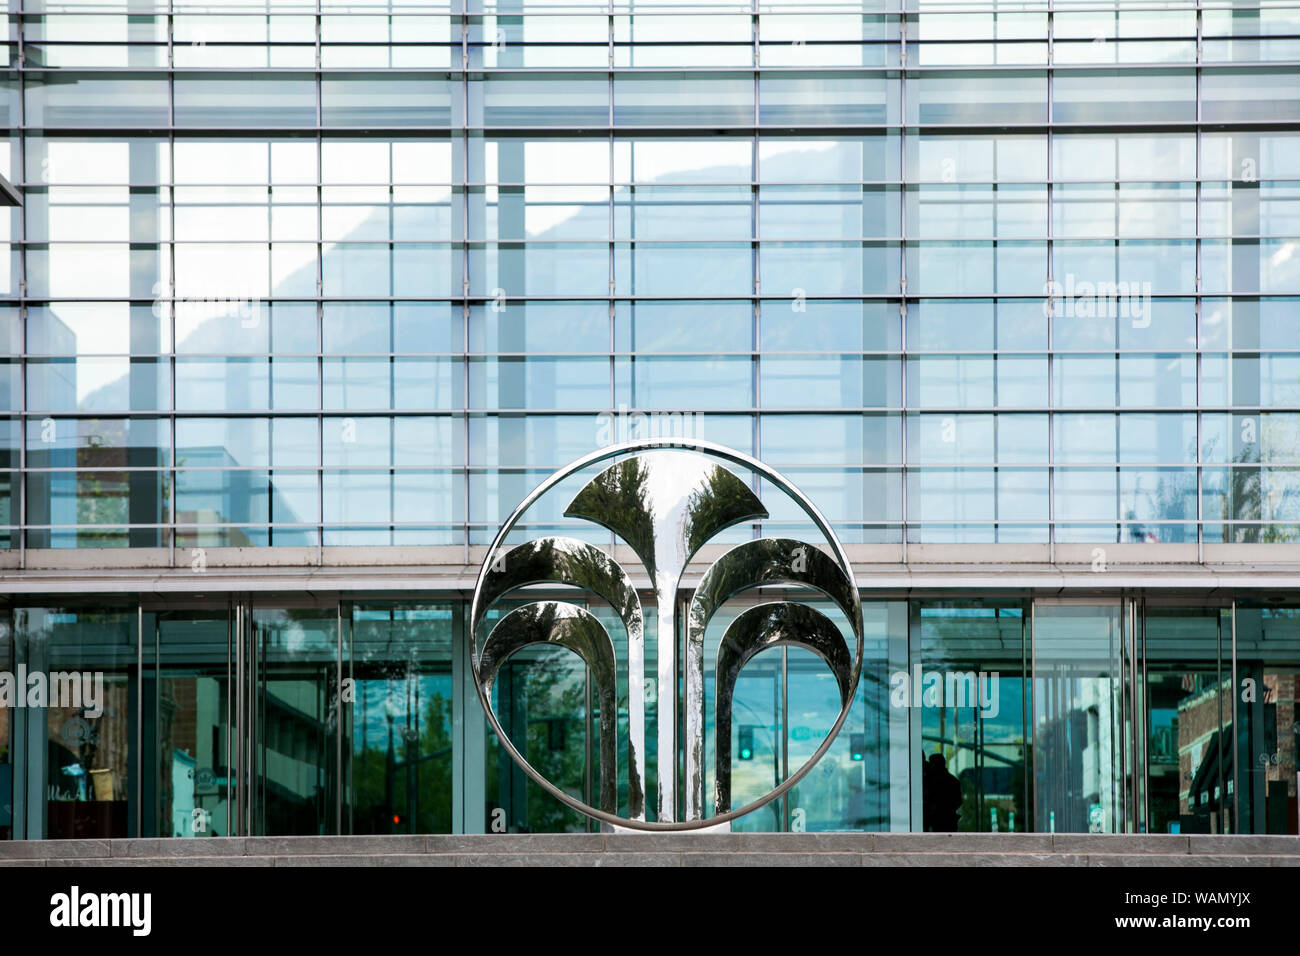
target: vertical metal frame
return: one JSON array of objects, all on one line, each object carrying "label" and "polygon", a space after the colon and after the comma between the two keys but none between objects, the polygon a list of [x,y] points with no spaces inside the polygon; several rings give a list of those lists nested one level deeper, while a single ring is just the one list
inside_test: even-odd
[{"label": "vertical metal frame", "polygon": [[[143,660],[144,662],[143,648],[144,641],[142,604],[138,598],[136,604],[137,618],[136,641],[136,677],[135,752],[134,763],[136,770],[133,790],[135,836],[143,836],[143,756],[145,752],[143,731],[144,723],[144,694],[145,686]],[[155,622],[154,686],[157,687],[157,643],[156,639],[157,627]]]},{"label": "vertical metal frame", "polygon": [[335,705],[335,765],[334,770],[335,788],[335,822],[334,833],[343,834],[343,797],[345,792],[350,793],[351,774],[349,761],[348,770],[345,774],[343,755],[343,730],[346,716],[351,717],[352,708],[345,705],[343,693],[343,602],[336,599],[336,658],[334,695]]},{"label": "vertical metal frame", "polygon": [[1237,601],[1234,594],[1231,606],[1231,675],[1230,698],[1232,702],[1232,716],[1231,725],[1233,729],[1232,740],[1233,775],[1233,832],[1242,833],[1240,819],[1241,791],[1242,771],[1239,759],[1240,717],[1240,682],[1238,670],[1237,611]]}]

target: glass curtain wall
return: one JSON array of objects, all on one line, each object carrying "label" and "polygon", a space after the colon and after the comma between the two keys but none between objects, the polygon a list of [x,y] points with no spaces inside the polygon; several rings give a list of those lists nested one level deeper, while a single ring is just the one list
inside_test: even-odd
[{"label": "glass curtain wall", "polygon": [[761,455],[812,494],[847,543],[1259,543],[1297,540],[1298,363],[1300,90],[1291,71],[1300,8],[1203,9],[1182,0],[1151,10],[1052,3],[822,7],[795,4],[447,3],[243,7],[145,0],[84,5],[55,0],[9,16],[0,170],[26,197],[0,224],[0,391],[10,399],[0,433],[0,541],[17,550],[160,548],[155,558],[183,568],[209,549],[262,546],[321,562],[324,548],[483,544],[538,474],[619,437],[685,433]]},{"label": "glass curtain wall", "polygon": [[[302,601],[180,599],[162,604],[151,597],[141,603],[88,606],[65,601],[9,609],[0,638],[0,702],[5,838],[585,831],[596,827],[533,785],[488,731],[469,677],[462,602],[445,598]],[[1249,596],[1220,600],[1137,592],[1071,600],[1022,596],[870,598],[864,601],[865,655],[861,682],[845,725],[820,764],[782,799],[732,824],[736,830],[807,831],[1297,833],[1297,683],[1300,679],[1300,614],[1296,600]],[[839,710],[834,680],[823,661],[798,649],[775,648],[756,655],[739,674],[729,741],[715,742],[716,650],[724,629],[747,603],[742,599],[720,610],[705,633],[705,793],[711,811],[719,745],[730,747],[732,807],[749,802],[797,771],[825,738]],[[591,804],[599,801],[601,701],[580,659],[560,647],[539,647],[508,657],[493,689],[494,707],[513,741],[558,787]],[[627,741],[626,680],[616,693],[618,741]],[[627,770],[620,742],[617,804],[627,808]],[[590,610],[617,636],[617,615],[594,602]],[[839,611],[814,598],[815,607],[838,620]]]}]

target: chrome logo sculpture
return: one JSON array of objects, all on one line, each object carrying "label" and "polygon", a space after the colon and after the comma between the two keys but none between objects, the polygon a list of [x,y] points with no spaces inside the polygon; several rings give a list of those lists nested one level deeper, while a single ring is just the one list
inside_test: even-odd
[{"label": "chrome logo sculpture", "polygon": [[[566,805],[604,823],[640,830],[684,830],[715,826],[756,810],[792,788],[828,750],[849,712],[863,663],[863,631],[860,599],[845,551],[816,507],[780,474],[748,455],[707,442],[664,438],[631,441],[597,450],[551,475],[520,503],[496,534],[478,576],[471,607],[470,632],[475,685],[490,724],[504,749],[537,784]],[[731,809],[731,713],[733,692],[742,667],[761,650],[784,645],[810,649],[828,665],[838,685],[841,709],[824,742],[801,768],[764,796],[740,808]],[[510,742],[490,704],[498,669],[514,652],[534,644],[559,645],[577,654],[589,668],[599,707],[599,808],[589,806],[545,779]],[[647,571],[657,606],[659,696],[657,821],[645,820],[645,658],[643,609],[628,572],[596,546],[568,537],[543,537],[509,548],[504,542],[534,502],[568,477],[609,459],[619,459],[582,486],[563,513],[607,528],[631,548]],[[685,569],[702,546],[728,526],[769,518],[768,511],[746,482],[724,465],[742,466],[788,495],[818,528],[830,553],[810,543],[784,538],[760,538],[732,547],[708,567],[690,599],[684,622],[676,619],[678,589]],[[830,618],[810,606],[787,601],[758,604],[740,613],[725,630],[715,660],[716,765],[713,816],[704,815],[704,636],[710,620],[727,600],[751,588],[782,585],[813,589],[833,601],[845,615],[857,643],[852,650]],[[591,612],[561,600],[534,601],[503,614],[480,641],[489,608],[512,591],[540,583],[578,586],[608,602],[624,623],[628,643],[628,817],[617,815],[617,657],[610,634]],[[677,667],[674,638],[684,631],[685,804],[678,819]]]}]

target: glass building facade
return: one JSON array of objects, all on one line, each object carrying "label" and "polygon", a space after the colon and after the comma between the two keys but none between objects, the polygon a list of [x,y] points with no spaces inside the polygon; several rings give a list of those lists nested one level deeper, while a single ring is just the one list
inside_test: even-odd
[{"label": "glass building facade", "polygon": [[[0,706],[0,837],[580,830],[589,825],[527,781],[487,732],[468,672],[465,598],[499,524],[542,478],[582,454],[630,437],[698,437],[754,455],[791,478],[829,518],[858,569],[869,635],[852,718],[823,762],[788,795],[737,828],[1297,833],[1297,688],[1300,660],[1300,5],[1197,0],[804,3],[250,2],[11,0],[0,111],[7,139],[0,170],[23,197],[7,215],[0,273],[0,671],[102,671],[102,707]],[[837,716],[818,662],[793,650],[761,654],[744,671],[733,726],[735,806],[796,770]],[[531,651],[498,684],[498,713],[550,778],[577,795],[593,788],[593,704],[577,658]],[[613,543],[553,512],[518,529]],[[731,539],[805,531],[790,512],[729,534]],[[934,703],[895,678],[933,672],[953,689]],[[955,824],[936,805],[944,780],[961,783]],[[947,703],[972,679],[978,707]]]}]

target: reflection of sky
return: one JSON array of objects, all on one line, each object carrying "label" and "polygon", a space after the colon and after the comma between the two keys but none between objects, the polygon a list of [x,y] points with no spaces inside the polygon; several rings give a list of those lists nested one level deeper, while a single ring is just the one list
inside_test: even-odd
[{"label": "reflection of sky", "polygon": [[388,743],[388,731],[389,701],[392,700],[393,732],[394,747],[403,746],[402,734],[407,729],[409,717],[411,729],[421,734],[425,729],[424,723],[431,697],[440,693],[448,699],[451,692],[451,679],[449,675],[422,675],[417,677],[388,680],[357,680],[355,687],[355,731],[353,737],[353,751],[368,749],[386,750]]}]

